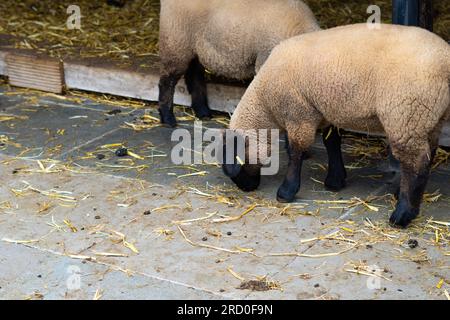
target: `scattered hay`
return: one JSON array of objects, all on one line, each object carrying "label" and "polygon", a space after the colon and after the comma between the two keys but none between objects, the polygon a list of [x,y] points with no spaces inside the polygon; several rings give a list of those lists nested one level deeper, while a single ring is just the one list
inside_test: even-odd
[{"label": "scattered hay", "polygon": [[22,148],[22,147],[19,143],[15,143],[11,138],[6,135],[2,135],[4,134],[0,135],[0,149],[2,150],[6,149],[8,145],[18,148]]},{"label": "scattered hay", "polygon": [[350,262],[346,264],[352,269],[344,269],[344,271],[352,273],[355,273],[359,275],[363,275],[371,277],[374,277],[386,280],[387,281],[392,282],[392,279],[390,279],[382,275],[381,271],[365,264],[366,263],[364,263],[360,261],[358,262]]},{"label": "scattered hay", "polygon": [[195,247],[201,247],[216,250],[225,252],[230,253],[238,254],[243,252],[244,251],[238,250],[228,249],[210,245],[200,243],[196,243],[189,239],[184,232],[180,227],[181,226],[177,226],[178,229],[181,234],[186,242]]},{"label": "scattered hay", "polygon": [[361,199],[357,197],[353,197],[352,199],[348,200],[314,200],[314,202],[319,204],[323,204],[344,205],[342,206],[335,206],[327,207],[330,209],[348,209],[359,206],[362,206],[371,211],[378,212],[379,208],[373,205],[369,204],[370,203],[374,201],[384,197],[385,196],[379,197],[381,196],[371,196],[364,200]]},{"label": "scattered hay", "polygon": [[104,291],[100,289],[97,289],[94,295],[93,300],[100,300],[102,298]]},{"label": "scattered hay", "polygon": [[[152,104],[149,104],[149,102],[138,99],[124,97],[101,93],[90,92],[72,89],[67,91],[67,99],[75,103],[83,105],[83,102],[88,101],[92,102],[96,104],[106,105],[118,108],[130,108],[135,110],[138,109],[145,109],[151,107]],[[65,96],[50,94],[56,98],[60,99]],[[127,114],[133,112],[132,110],[124,114]],[[111,116],[108,113],[107,116]],[[125,113],[119,112],[123,114]]]},{"label": "scattered hay", "polygon": [[66,219],[62,221],[68,226],[71,231],[71,232],[75,233],[78,232],[78,229],[74,226],[70,220]]},{"label": "scattered hay", "polygon": [[396,256],[397,259],[407,261],[411,261],[417,263],[428,263],[430,262],[430,258],[428,257],[427,252],[426,250],[422,250],[417,253],[415,253],[405,252],[401,254]]},{"label": "scattered hay", "polygon": [[8,243],[21,244],[28,244],[38,242],[42,239],[38,239],[20,240],[16,240],[7,238],[3,238],[0,240]]},{"label": "scattered hay", "polygon": [[444,294],[448,301],[449,299],[450,301],[450,295],[448,291],[446,290],[448,289],[444,289]]},{"label": "scattered hay", "polygon": [[28,120],[29,118],[28,116],[24,116],[14,115],[0,113],[0,122],[5,122],[13,120]]},{"label": "scattered hay", "polygon": [[360,162],[364,163],[372,159],[382,159],[386,158],[387,154],[387,145],[383,139],[378,137],[371,137],[364,135],[359,135],[347,133],[343,135],[344,139],[342,146],[342,151],[350,155],[350,156],[358,158]]},{"label": "scattered hay", "polygon": [[37,188],[32,186],[31,184],[26,181],[22,181],[26,186],[25,188],[21,189],[11,189],[14,195],[19,196],[24,196],[29,191],[35,192],[48,197],[53,198],[60,201],[73,204],[77,203],[77,199],[75,197],[71,196],[73,193],[69,191],[65,191],[53,189],[47,190],[41,190]]},{"label": "scattered hay", "polygon": [[171,240],[173,239],[173,235],[175,232],[171,230],[163,228],[158,228],[153,231],[157,234],[157,238],[161,236],[165,236],[166,238],[166,240]]},{"label": "scattered hay", "polygon": [[288,216],[292,222],[293,220],[294,222],[295,217],[302,216],[318,216],[320,212],[320,208],[318,208],[314,211],[306,210],[304,209],[309,205],[305,204],[295,204],[297,205],[288,204],[281,209],[278,214],[281,216]]},{"label": "scattered hay", "polygon": [[160,119],[156,117],[149,115],[144,115],[134,122],[136,123],[125,122],[126,127],[133,129],[135,131],[140,131],[149,130],[156,127],[160,127],[161,126]]},{"label": "scattered hay", "polygon": [[107,257],[129,257],[129,255],[121,253],[111,252],[101,252],[93,251],[93,255],[94,254],[98,256]]},{"label": "scattered hay", "polygon": [[201,221],[206,220],[214,216],[219,212],[217,211],[210,213],[203,217],[193,219],[181,220],[172,221],[173,224],[180,225],[187,225],[192,223],[193,222]]},{"label": "scattered hay", "polygon": [[199,190],[199,189],[192,187],[188,187],[186,188],[187,192],[192,193],[219,203],[226,204],[230,206],[235,206],[236,203],[229,197],[224,196],[217,193],[215,194],[210,194]]},{"label": "scattered hay", "polygon": [[439,201],[439,200],[442,196],[442,195],[439,191],[439,190],[434,191],[436,192],[430,193],[424,193],[423,197],[423,201],[426,203],[433,203]]},{"label": "scattered hay", "polygon": [[450,156],[450,152],[445,150],[442,148],[438,148],[433,162],[432,169],[436,169],[438,167],[442,165],[445,165],[449,163]]},{"label": "scattered hay", "polygon": [[44,298],[44,294],[37,290],[35,291],[30,295],[24,297],[24,300],[43,300]]},{"label": "scattered hay", "polygon": [[240,275],[236,272],[232,270],[232,267],[228,267],[227,270],[230,274],[231,274],[236,278],[241,281],[245,281],[245,278],[244,277]]},{"label": "scattered hay", "polygon": [[268,256],[276,257],[285,256],[297,257],[310,258],[322,258],[336,256],[343,254],[350,251],[354,249],[358,246],[358,244],[354,244],[343,250],[337,252],[333,252],[317,254],[310,254],[295,252],[275,253],[270,253],[266,255]]},{"label": "scattered hay", "polygon": [[221,223],[235,221],[239,220],[250,212],[254,210],[255,209],[257,205],[255,204],[253,204],[248,208],[241,214],[237,216],[221,218],[219,219],[213,219],[212,222],[217,223]]}]

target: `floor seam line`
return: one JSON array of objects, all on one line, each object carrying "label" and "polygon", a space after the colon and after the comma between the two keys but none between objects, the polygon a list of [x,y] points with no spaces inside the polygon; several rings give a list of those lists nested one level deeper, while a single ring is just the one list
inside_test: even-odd
[{"label": "floor seam line", "polygon": [[59,160],[61,161],[69,154],[80,149],[89,145],[115,132],[120,130],[120,128],[115,128],[97,137],[79,145],[63,153],[57,157],[56,156],[55,160]]},{"label": "floor seam line", "polygon": [[[207,289],[201,288],[185,283],[164,278],[152,275],[142,272],[130,270],[133,274],[137,274],[147,278],[164,282],[176,285],[206,293],[222,298],[233,298],[227,295],[222,295],[215,292]],[[27,244],[18,243],[12,245],[19,245],[42,252],[49,253],[57,256],[66,257],[73,260],[80,260],[99,265],[110,267],[112,271],[121,272],[125,272],[116,268],[121,268],[109,263],[103,262],[84,259],[77,259],[63,254],[54,250],[41,248],[39,247]]]}]

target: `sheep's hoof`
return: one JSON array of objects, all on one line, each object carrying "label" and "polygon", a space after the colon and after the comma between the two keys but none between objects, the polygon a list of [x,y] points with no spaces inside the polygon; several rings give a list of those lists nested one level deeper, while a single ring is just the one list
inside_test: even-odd
[{"label": "sheep's hoof", "polygon": [[169,112],[169,113],[164,112],[159,109],[160,116],[160,120],[163,125],[173,128],[177,126],[177,122],[175,117],[173,113]]},{"label": "sheep's hoof", "polygon": [[277,197],[277,201],[280,203],[290,203],[294,201],[294,199],[285,199],[281,197],[278,194]]},{"label": "sheep's hoof", "polygon": [[203,107],[201,107],[193,108],[195,113],[196,117],[202,120],[210,120],[212,117],[212,113],[209,107],[205,106]]},{"label": "sheep's hoof", "polygon": [[290,190],[285,190],[285,189],[281,187],[278,189],[277,196],[277,201],[281,203],[290,203],[294,201],[297,192],[294,192]]},{"label": "sheep's hoof", "polygon": [[329,190],[335,192],[342,190],[344,187],[345,189],[346,183],[345,178],[339,178],[327,176],[327,177],[325,180],[324,184],[327,190]]},{"label": "sheep's hoof", "polygon": [[177,122],[171,123],[161,122],[162,126],[168,128],[176,128],[177,126]]},{"label": "sheep's hoof", "polygon": [[404,201],[399,201],[394,212],[392,214],[389,221],[391,225],[395,227],[406,228],[411,222],[413,220],[418,216],[419,210],[411,207],[407,205]]}]

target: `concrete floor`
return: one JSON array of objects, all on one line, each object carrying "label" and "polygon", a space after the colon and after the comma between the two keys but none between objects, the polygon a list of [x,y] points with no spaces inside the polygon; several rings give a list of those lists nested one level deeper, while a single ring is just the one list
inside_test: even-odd
[{"label": "concrete floor", "polygon": [[[441,194],[437,201],[424,204],[422,216],[407,230],[393,229],[386,223],[393,206],[388,195],[393,174],[386,169],[386,161],[377,155],[365,159],[349,154],[357,141],[346,139],[345,156],[349,174],[348,187],[340,193],[326,192],[320,182],[324,179],[325,150],[319,141],[313,148],[302,173],[303,179],[297,202],[288,207],[274,201],[276,190],[282,179],[286,161],[283,150],[281,173],[274,177],[265,177],[258,192],[245,194],[236,189],[216,166],[200,164],[193,169],[208,172],[201,176],[182,176],[196,171],[185,168],[174,168],[170,160],[170,129],[157,126],[137,132],[124,124],[137,122],[145,111],[123,106],[120,113],[110,114],[118,106],[86,99],[76,100],[25,92],[2,85],[0,89],[0,173],[4,181],[0,187],[0,298],[5,299],[240,299],[445,299],[450,287],[449,227],[450,191],[450,168],[448,164],[434,170],[427,192]],[[109,144],[121,143],[145,159],[117,158]],[[256,203],[255,208],[243,217],[220,223],[223,217],[237,217]],[[181,126],[192,131],[193,121],[180,121]],[[204,124],[210,127],[222,127],[215,120]],[[367,207],[354,197],[372,202]],[[418,246],[410,249],[411,240],[417,240]],[[150,115],[158,116],[155,108],[150,108]],[[335,200],[349,200],[344,203],[330,203]]]}]

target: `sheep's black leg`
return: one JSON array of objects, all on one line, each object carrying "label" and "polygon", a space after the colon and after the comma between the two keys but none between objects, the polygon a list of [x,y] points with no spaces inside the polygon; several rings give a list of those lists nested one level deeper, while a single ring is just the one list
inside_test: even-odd
[{"label": "sheep's black leg", "polygon": [[422,164],[417,173],[412,170],[401,166],[401,174],[400,191],[398,196],[398,200],[395,211],[393,213],[390,218],[390,224],[401,227],[406,227],[412,220],[418,216],[422,199],[429,176],[432,160],[435,154],[435,149],[430,158],[423,160]]},{"label": "sheep's black leg", "polygon": [[298,147],[294,146],[290,143],[288,147],[289,162],[286,176],[282,184],[278,190],[277,195],[277,200],[280,202],[292,202],[300,188],[301,180],[301,170],[303,159],[303,153]]},{"label": "sheep's black leg", "polygon": [[285,141],[284,146],[286,151],[289,151],[289,138],[287,133],[284,134]]},{"label": "sheep's black leg", "polygon": [[181,77],[180,75],[172,74],[161,76],[159,83],[159,111],[160,115],[161,123],[165,124],[171,127],[176,127],[176,120],[175,116],[173,112],[173,102],[176,84]]},{"label": "sheep's black leg", "polygon": [[389,170],[394,173],[396,173],[400,172],[400,163],[394,156],[390,147],[389,145],[388,147],[388,162]]},{"label": "sheep's black leg", "polygon": [[198,58],[194,58],[191,62],[187,71],[185,75],[185,78],[188,90],[192,97],[192,107],[194,110],[196,116],[201,119],[207,119],[212,117],[211,112],[208,106],[207,97],[207,93],[205,75],[205,70],[203,66],[199,62]]},{"label": "sheep's black leg", "polygon": [[323,131],[323,142],[326,148],[328,156],[328,172],[327,176],[325,180],[325,186],[330,190],[334,191],[338,191],[345,187],[345,180],[347,176],[342,156],[341,147],[341,137],[339,133],[337,128],[333,127],[329,127]]},{"label": "sheep's black leg", "polygon": [[[393,189],[392,187],[393,191],[393,195],[396,200],[399,200],[400,190],[400,184],[398,178],[393,180],[396,180],[392,183],[394,183]],[[389,189],[388,190],[389,192]]]}]

